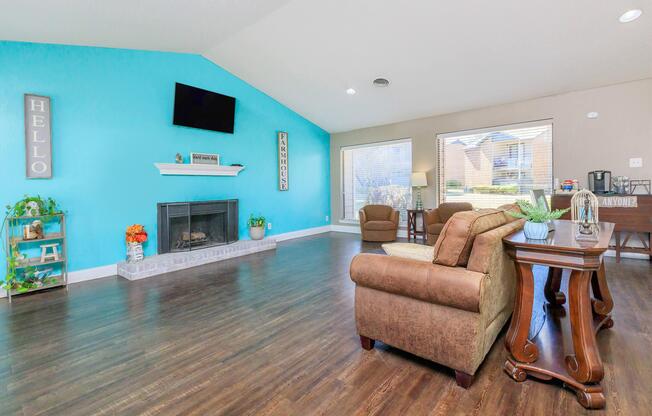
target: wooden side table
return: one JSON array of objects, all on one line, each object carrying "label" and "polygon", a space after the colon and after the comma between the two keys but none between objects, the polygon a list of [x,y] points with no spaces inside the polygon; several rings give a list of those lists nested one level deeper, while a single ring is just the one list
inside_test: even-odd
[{"label": "wooden side table", "polygon": [[[605,406],[605,399],[600,382],[604,375],[604,369],[596,342],[596,334],[600,329],[613,327],[613,321],[610,315],[613,303],[607,284],[604,264],[602,260],[603,254],[607,249],[615,225],[611,223],[600,223],[600,236],[597,242],[580,242],[574,239],[574,227],[572,221],[558,220],[555,224],[555,229],[546,240],[527,240],[522,230],[504,238],[508,253],[515,262],[517,274],[517,289],[514,312],[505,342],[506,347],[511,355],[504,364],[505,371],[517,381],[522,382],[528,375],[545,380],[556,378],[575,391],[579,402],[586,408],[601,408]],[[544,293],[548,302],[545,306],[546,318],[543,325],[533,337],[529,339],[534,287],[532,268],[534,264],[550,266]],[[569,305],[565,307],[566,295],[559,290],[564,269],[569,269],[568,300]],[[590,298],[592,287],[594,299]]]},{"label": "wooden side table", "polygon": [[[425,244],[426,240],[426,227],[425,223],[424,210],[412,209],[408,209],[407,212],[408,216],[407,221],[407,237],[409,242],[412,238],[416,243],[417,239],[417,236],[421,235]],[[419,230],[417,224],[417,217],[420,213],[422,220],[422,228],[423,229]]]}]

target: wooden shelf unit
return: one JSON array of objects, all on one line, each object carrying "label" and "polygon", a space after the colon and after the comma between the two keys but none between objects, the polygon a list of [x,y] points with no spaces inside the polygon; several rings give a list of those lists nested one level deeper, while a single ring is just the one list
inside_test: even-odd
[{"label": "wooden shelf unit", "polygon": [[[23,291],[19,291],[16,289],[7,290],[7,294],[10,304],[12,301],[12,297],[19,294],[24,294],[57,287],[67,287],[67,254],[65,216],[62,212],[57,214],[33,216],[8,217],[5,222],[6,242],[5,240],[7,256],[12,256],[14,252],[14,247],[27,246],[31,244],[48,242],[59,241],[59,259],[42,262],[40,256],[27,258],[26,261],[17,264],[15,268],[18,273],[29,267],[39,268],[51,265],[60,265],[60,271],[56,274],[48,277],[48,279],[56,279],[55,282],[42,284],[41,286]],[[23,226],[28,224],[36,220],[42,220],[44,229],[47,225],[55,222],[59,224],[59,228],[58,232],[45,233],[44,238],[38,239],[27,239],[23,238]],[[7,275],[10,273],[9,264],[7,264]]]}]

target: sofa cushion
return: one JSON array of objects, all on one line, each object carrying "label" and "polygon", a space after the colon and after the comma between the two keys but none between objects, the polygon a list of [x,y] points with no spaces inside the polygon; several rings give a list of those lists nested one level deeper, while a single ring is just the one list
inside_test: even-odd
[{"label": "sofa cushion", "polygon": [[374,231],[387,231],[396,229],[396,224],[391,221],[383,221],[378,220],[374,221],[368,221],[363,224],[365,230]]},{"label": "sofa cushion", "polygon": [[351,264],[350,271],[351,279],[358,285],[428,302],[473,312],[480,312],[480,291],[485,274],[471,271],[458,267],[452,268],[421,261],[391,256],[363,253],[354,257]]},{"label": "sofa cushion", "polygon": [[498,206],[498,210],[500,210],[504,212],[506,219],[507,222],[511,222],[519,220],[520,219],[509,214],[509,212],[519,213],[521,212],[520,208],[517,204],[513,203],[515,204],[506,204],[499,207]]},{"label": "sofa cushion", "polygon": [[450,202],[446,203],[443,203],[438,206],[437,210],[442,223],[446,223],[455,213],[462,211],[471,211],[473,208],[472,204],[465,202]]},{"label": "sofa cushion", "polygon": [[494,209],[484,209],[482,210],[457,212],[451,217],[444,227],[434,247],[434,263],[451,267],[460,266],[466,266],[470,255],[474,240],[476,235],[490,230],[499,227],[507,222],[505,212]]},{"label": "sofa cushion", "polygon": [[381,205],[367,205],[362,208],[364,211],[368,220],[390,220],[391,215],[394,210],[391,206]]},{"label": "sofa cushion", "polygon": [[407,258],[421,261],[432,262],[434,251],[434,247],[420,244],[410,243],[387,243],[382,245],[383,250],[390,256],[394,256],[403,258]]},{"label": "sofa cushion", "polygon": [[429,224],[427,227],[427,233],[432,234],[439,235],[443,229],[445,224],[443,223],[436,223],[434,224]]}]

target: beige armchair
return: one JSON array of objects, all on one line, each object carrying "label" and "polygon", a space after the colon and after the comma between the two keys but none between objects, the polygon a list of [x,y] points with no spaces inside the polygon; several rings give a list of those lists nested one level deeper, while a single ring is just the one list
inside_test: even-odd
[{"label": "beige armchair", "polygon": [[424,220],[424,227],[426,231],[427,241],[427,245],[435,245],[436,242],[445,224],[456,212],[465,211],[470,211],[474,208],[470,203],[462,202],[456,203],[443,203],[434,209],[425,211],[423,216]]},{"label": "beige armchair", "polygon": [[396,241],[399,223],[399,212],[389,206],[381,205],[367,205],[359,210],[359,217],[362,239],[363,241],[381,242]]},{"label": "beige armchair", "polygon": [[515,219],[501,210],[482,210],[455,213],[447,223],[434,249],[423,245],[413,245],[414,249],[420,248],[435,258],[428,260],[373,254],[359,254],[351,262],[350,275],[355,284],[355,317],[357,329],[363,349],[372,349],[377,340],[454,369],[457,383],[464,388],[469,387],[477,370],[512,312],[516,281],[514,264],[503,249],[502,238],[522,228],[524,221]]}]

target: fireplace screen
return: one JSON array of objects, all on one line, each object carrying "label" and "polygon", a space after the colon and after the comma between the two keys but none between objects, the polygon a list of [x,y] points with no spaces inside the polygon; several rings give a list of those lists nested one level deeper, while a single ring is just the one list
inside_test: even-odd
[{"label": "fireplace screen", "polygon": [[237,200],[228,200],[226,201],[215,201],[192,203],[166,203],[158,204],[159,234],[158,253],[187,251],[235,242],[238,238],[237,227]]}]

